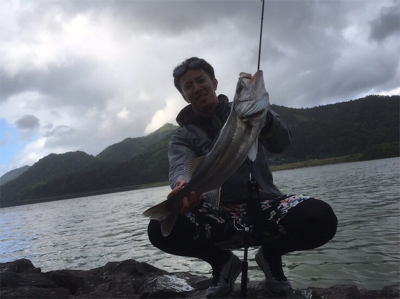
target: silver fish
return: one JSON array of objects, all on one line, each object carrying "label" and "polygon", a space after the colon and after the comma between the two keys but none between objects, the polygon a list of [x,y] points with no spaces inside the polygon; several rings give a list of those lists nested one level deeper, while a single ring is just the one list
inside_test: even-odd
[{"label": "silver fish", "polygon": [[269,95],[265,89],[262,70],[253,75],[246,73],[240,73],[230,114],[218,137],[211,150],[204,156],[185,161],[185,173],[188,179],[187,184],[174,196],[146,210],[142,215],[161,221],[161,228],[163,236],[169,235],[183,206],[183,198],[190,195],[193,190],[198,194],[202,194],[202,198],[214,206],[219,206],[220,186],[229,179],[245,160],[247,155],[253,162],[257,156],[258,142],[258,136],[266,121],[266,116],[269,106]]}]

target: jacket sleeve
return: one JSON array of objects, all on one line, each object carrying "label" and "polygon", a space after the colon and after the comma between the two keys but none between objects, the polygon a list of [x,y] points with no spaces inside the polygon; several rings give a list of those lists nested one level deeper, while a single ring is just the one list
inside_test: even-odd
[{"label": "jacket sleeve", "polygon": [[169,144],[168,154],[169,164],[169,179],[170,185],[172,189],[176,187],[177,180],[181,179],[182,180],[189,181],[185,174],[184,167],[185,161],[196,157],[196,153],[192,148],[190,140],[186,137],[184,137],[182,131],[183,129],[179,129],[171,138]]},{"label": "jacket sleeve", "polygon": [[289,128],[280,116],[275,112],[270,109],[267,114],[267,121],[264,127],[260,133],[259,138],[266,143],[268,151],[275,153],[280,153],[284,151],[291,143],[291,133]]}]

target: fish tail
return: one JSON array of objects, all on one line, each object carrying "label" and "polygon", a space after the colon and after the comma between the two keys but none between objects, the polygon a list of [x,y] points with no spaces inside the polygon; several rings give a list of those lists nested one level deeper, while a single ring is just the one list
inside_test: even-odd
[{"label": "fish tail", "polygon": [[164,237],[168,236],[172,230],[175,223],[181,210],[182,206],[182,202],[176,201],[167,200],[150,208],[143,212],[143,215],[152,219],[157,220],[161,222],[161,230]]},{"label": "fish tail", "polygon": [[165,219],[161,221],[161,231],[163,236],[166,237],[170,234],[178,217],[179,214],[169,214]]},{"label": "fish tail", "polygon": [[167,206],[165,201],[162,202],[152,207],[143,212],[143,215],[152,219],[158,220],[160,221],[164,220],[167,216],[169,212],[169,211],[166,206]]}]

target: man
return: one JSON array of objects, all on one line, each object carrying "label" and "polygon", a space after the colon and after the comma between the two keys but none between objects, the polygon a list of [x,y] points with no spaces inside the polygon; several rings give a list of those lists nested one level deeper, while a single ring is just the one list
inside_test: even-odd
[{"label": "man", "polygon": [[[290,143],[290,131],[278,114],[269,109],[265,124],[259,136],[258,155],[252,166],[254,177],[258,180],[260,209],[262,217],[254,228],[254,233],[251,238],[251,245],[261,246],[255,257],[257,263],[265,274],[265,285],[268,292],[277,296],[285,294],[292,286],[283,273],[281,256],[289,252],[316,248],[328,242],[336,233],[337,219],[330,206],[322,201],[310,197],[293,195],[283,195],[274,184],[271,172],[267,164],[266,157],[267,151],[280,154]],[[163,237],[159,221],[151,220],[148,229],[149,239],[154,246],[170,254],[198,258],[209,263],[212,268],[213,284],[206,292],[207,297],[216,298],[228,295],[232,292],[234,283],[241,271],[242,263],[229,249],[243,247],[242,235],[239,230],[249,194],[247,185],[250,169],[250,162],[244,162],[231,178],[222,185],[220,207],[212,207],[195,192],[183,199],[183,207],[180,215],[171,232],[167,237]],[[170,167],[169,177],[172,190],[168,198],[177,193],[187,182],[184,170],[184,163],[189,159],[205,155],[211,148],[230,112],[232,106],[225,95],[216,95],[218,83],[212,66],[203,59],[193,57],[186,60],[173,70],[174,84],[188,104],[177,116],[177,122],[181,127],[171,138],[168,152]]]}]

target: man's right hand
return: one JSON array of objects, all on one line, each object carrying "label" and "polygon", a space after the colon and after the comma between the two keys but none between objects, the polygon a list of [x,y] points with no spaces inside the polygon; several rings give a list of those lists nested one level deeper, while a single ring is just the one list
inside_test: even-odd
[{"label": "man's right hand", "polygon": [[[196,191],[192,191],[189,197],[184,197],[183,199],[183,203],[182,208],[180,214],[184,214],[188,211],[193,209],[200,205],[201,201],[201,195],[197,195]],[[178,180],[175,188],[168,194],[167,199],[168,199],[177,194],[179,191],[187,182],[183,180]]]}]

